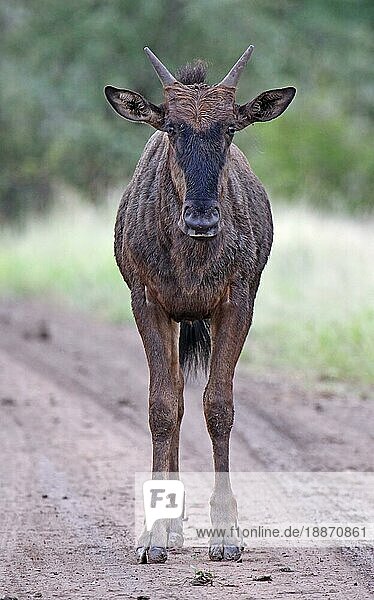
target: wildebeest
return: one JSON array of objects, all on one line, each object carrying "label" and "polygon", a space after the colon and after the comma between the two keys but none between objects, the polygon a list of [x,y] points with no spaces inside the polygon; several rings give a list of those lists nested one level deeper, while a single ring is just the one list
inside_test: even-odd
[{"label": "wildebeest", "polygon": [[[184,410],[184,375],[201,367],[207,371],[208,378],[203,397],[204,414],[212,444],[216,481],[210,502],[212,526],[232,533],[237,524],[237,505],[231,489],[229,473],[229,440],[234,418],[233,395],[234,371],[251,323],[256,292],[271,249],[273,233],[271,212],[267,194],[242,153],[233,143],[234,133],[254,123],[272,120],[283,113],[294,97],[296,90],[292,87],[266,91],[241,106],[235,102],[236,87],[241,73],[252,53],[254,47],[250,45],[224,79],[214,86],[206,84],[206,64],[199,60],[184,67],[175,78],[149,49],[145,50],[163,86],[164,102],[156,106],[137,92],[106,86],[105,96],[117,113],[128,120],[147,123],[157,130],[147,143],[133,176],[122,197],[115,226],[115,256],[120,272],[131,291],[132,309],[144,346],[149,368],[149,421],[153,446],[153,474],[166,478],[178,473],[179,433]],[[163,562],[167,556],[166,548],[183,542],[181,520],[174,520],[168,523],[157,521],[150,535],[145,532],[139,541],[137,550],[139,562]],[[240,539],[230,534],[210,540],[209,556],[214,560],[239,560],[241,552]]]}]

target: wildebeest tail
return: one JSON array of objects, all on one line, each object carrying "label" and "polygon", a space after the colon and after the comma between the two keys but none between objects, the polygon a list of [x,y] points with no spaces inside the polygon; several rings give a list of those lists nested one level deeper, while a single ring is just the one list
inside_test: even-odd
[{"label": "wildebeest tail", "polygon": [[195,377],[200,370],[207,375],[210,362],[211,348],[210,325],[209,320],[197,320],[192,322],[183,321],[180,325],[179,348],[179,358],[180,364],[184,373],[187,377]]}]

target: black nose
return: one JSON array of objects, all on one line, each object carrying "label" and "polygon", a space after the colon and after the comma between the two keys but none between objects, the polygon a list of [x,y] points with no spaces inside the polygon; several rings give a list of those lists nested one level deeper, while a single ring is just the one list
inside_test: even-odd
[{"label": "black nose", "polygon": [[218,231],[218,226],[220,219],[219,209],[215,207],[211,207],[205,210],[198,209],[191,207],[186,207],[184,214],[184,221],[188,229],[187,234],[194,236],[214,236]]}]

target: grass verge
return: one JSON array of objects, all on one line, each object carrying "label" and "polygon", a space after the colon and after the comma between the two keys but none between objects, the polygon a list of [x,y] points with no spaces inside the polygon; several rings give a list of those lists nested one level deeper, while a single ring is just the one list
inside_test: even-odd
[{"label": "grass verge", "polygon": [[[347,218],[318,214],[306,208],[286,208],[278,205],[274,210],[275,238],[271,259],[264,273],[256,303],[254,324],[242,356],[257,369],[280,368],[314,374],[324,378],[356,380],[365,383],[374,381],[374,282],[373,277],[374,249],[371,222],[359,222]],[[118,272],[113,256],[112,239],[115,207],[93,208],[77,204],[56,212],[43,220],[34,220],[22,231],[3,228],[0,233],[0,293],[57,298],[81,309],[92,311],[104,318],[116,322],[131,319],[129,293]]]}]

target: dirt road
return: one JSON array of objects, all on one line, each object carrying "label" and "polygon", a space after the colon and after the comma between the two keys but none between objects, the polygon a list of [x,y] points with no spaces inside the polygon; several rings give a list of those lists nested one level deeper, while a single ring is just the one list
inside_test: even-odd
[{"label": "dirt road", "polygon": [[[0,307],[0,597],[81,599],[146,598],[157,600],[172,598],[239,598],[252,599],[301,598],[368,599],[374,597],[374,557],[371,549],[264,549],[245,552],[242,564],[209,563],[206,551],[187,549],[171,553],[165,565],[136,565],[133,552],[133,472],[149,469],[150,445],[147,421],[147,373],[143,351],[136,331],[130,327],[118,327],[95,322],[81,315],[37,303],[2,301]],[[373,470],[373,406],[367,394],[355,392],[341,385],[331,389],[324,384],[307,388],[297,381],[269,375],[266,379],[249,375],[241,368],[236,379],[236,419],[232,443],[232,465],[234,470]],[[191,470],[211,470],[211,449],[201,410],[201,386],[195,385],[188,390],[182,434],[182,469]],[[191,577],[191,564],[212,570],[216,582],[212,588],[192,587],[187,579]],[[261,575],[271,575],[271,582],[253,581]]]}]

